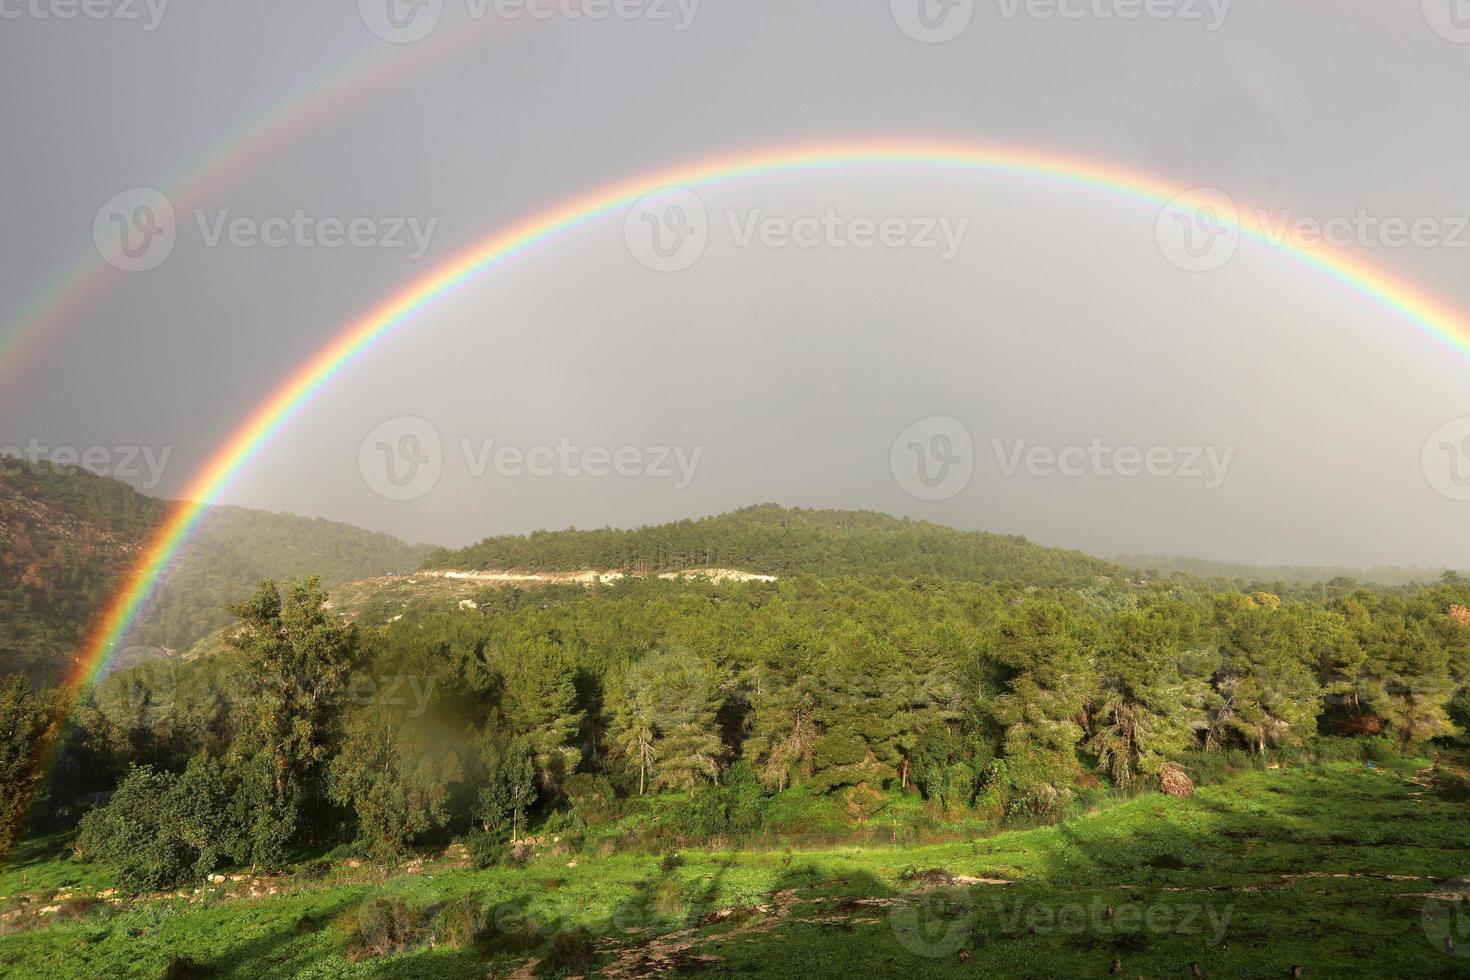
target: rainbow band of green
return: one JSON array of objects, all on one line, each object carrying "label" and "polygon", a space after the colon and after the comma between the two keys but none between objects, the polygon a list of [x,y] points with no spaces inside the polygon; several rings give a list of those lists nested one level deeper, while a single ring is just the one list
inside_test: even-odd
[{"label": "rainbow band of green", "polygon": [[[675,168],[626,181],[563,204],[494,235],[417,280],[346,327],[259,406],[220,449],[186,491],[185,498],[150,540],[142,557],[106,609],[77,658],[68,682],[78,689],[90,685],[132,625],[209,503],[219,496],[276,432],[375,342],[479,274],[538,245],[630,205],[652,192],[672,187],[705,186],[762,175],[869,167],[927,167],[1031,179],[1105,193],[1160,208],[1214,205],[1214,199],[1182,194],[1150,175],[1029,150],[947,143],[893,140],[796,146],[735,155]],[[1276,243],[1243,209],[1234,217],[1218,216],[1245,236],[1267,244],[1309,269],[1322,274],[1461,351],[1470,353],[1470,320],[1428,294],[1351,253]]]}]

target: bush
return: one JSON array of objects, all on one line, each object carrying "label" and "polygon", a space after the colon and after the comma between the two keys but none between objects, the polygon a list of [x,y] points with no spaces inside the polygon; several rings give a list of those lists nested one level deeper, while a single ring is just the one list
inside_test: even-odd
[{"label": "bush", "polygon": [[468,949],[478,944],[484,933],[488,917],[475,896],[466,896],[448,904],[439,912],[434,925],[434,938],[436,943],[458,949]]},{"label": "bush", "polygon": [[1189,751],[1176,760],[1196,786],[1219,782],[1236,772],[1257,765],[1256,760],[1249,754],[1236,749],[1225,751]]},{"label": "bush", "polygon": [[131,770],[107,806],[89,813],[83,820],[76,847],[82,855],[110,869],[123,889],[134,892],[165,889],[202,878],[238,847],[238,835],[228,817],[229,797],[215,764],[200,756],[181,777],[144,766]]},{"label": "bush", "polygon": [[199,964],[190,957],[185,956],[172,958],[160,977],[164,980],[200,980],[210,975],[211,971]]},{"label": "bush", "polygon": [[612,783],[606,776],[580,773],[567,778],[565,785],[565,791],[571,803],[573,812],[589,827],[597,826],[613,821],[619,814],[618,799]]},{"label": "bush", "polygon": [[1319,762],[1360,762],[1364,757],[1365,745],[1363,740],[1352,737],[1330,736],[1316,736],[1308,741],[1307,748],[1311,757]]},{"label": "bush", "polygon": [[501,834],[493,832],[487,833],[478,831],[466,835],[462,840],[475,866],[481,870],[512,863],[513,847]]},{"label": "bush", "polygon": [[1387,763],[1403,759],[1405,755],[1405,750],[1401,743],[1389,735],[1377,735],[1362,740],[1364,758],[1380,763]]},{"label": "bush", "polygon": [[356,928],[356,952],[363,956],[378,957],[401,951],[417,940],[420,931],[421,913],[399,897],[378,897],[367,900],[358,909]]},{"label": "bush", "polygon": [[557,975],[567,973],[586,973],[594,965],[596,952],[593,938],[585,929],[573,929],[556,934],[551,941],[548,952],[537,969],[539,975]]},{"label": "bush", "polygon": [[881,791],[866,783],[862,783],[848,788],[844,794],[844,804],[850,816],[854,819],[861,820],[871,818],[884,809],[888,801]]},{"label": "bush", "polygon": [[758,829],[763,821],[766,800],[764,787],[754,769],[745,760],[739,760],[726,770],[724,783],[719,790],[725,805],[727,830],[736,833]]}]

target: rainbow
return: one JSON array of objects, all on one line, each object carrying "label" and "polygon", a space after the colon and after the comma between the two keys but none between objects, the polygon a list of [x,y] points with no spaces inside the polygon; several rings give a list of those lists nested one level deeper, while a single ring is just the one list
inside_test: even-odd
[{"label": "rainbow", "polygon": [[[230,437],[188,487],[182,501],[150,538],[142,555],[104,611],[76,658],[68,683],[78,693],[91,685],[136,619],[210,503],[221,495],[277,431],[378,341],[478,275],[591,222],[622,210],[654,191],[675,187],[703,187],[766,175],[871,168],[879,171],[915,167],[1028,180],[1098,192],[1151,207],[1192,207],[1190,194],[1144,173],[1029,149],[932,141],[886,140],[869,142],[835,142],[744,152],[647,174],[578,197],[490,236],[412,283],[350,323],[268,397]],[[1243,207],[1234,220],[1221,214],[1241,235],[1275,247],[1282,254],[1464,352],[1470,352],[1470,320],[1418,288],[1351,253],[1277,243]]]},{"label": "rainbow", "polygon": [[[476,37],[472,32],[442,30],[431,38],[406,47],[377,43],[338,69],[302,85],[246,125],[231,131],[232,135],[214,144],[158,184],[178,209],[194,206],[334,111],[425,64],[457,53]],[[9,390],[13,381],[34,363],[48,340],[91,304],[113,279],[113,272],[90,243],[43,287],[0,332],[0,392]]]}]

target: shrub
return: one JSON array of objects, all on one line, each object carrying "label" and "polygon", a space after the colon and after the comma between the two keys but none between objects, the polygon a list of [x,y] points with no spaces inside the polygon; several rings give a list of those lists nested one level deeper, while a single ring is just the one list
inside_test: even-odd
[{"label": "shrub", "polygon": [[513,852],[512,846],[501,834],[494,832],[489,833],[477,831],[464,836],[462,840],[475,866],[481,870],[511,863]]},{"label": "shrub", "polygon": [[185,956],[172,958],[160,977],[164,980],[198,980],[209,976],[211,971],[199,964],[190,957]]},{"label": "shrub", "polygon": [[854,819],[867,819],[879,813],[887,804],[887,800],[881,791],[866,783],[862,783],[848,788],[844,793],[844,804],[850,816]]},{"label": "shrub", "polygon": [[1257,765],[1255,758],[1239,750],[1227,751],[1193,751],[1185,753],[1177,761],[1196,786],[1219,782],[1233,773]]},{"label": "shrub", "polygon": [[1387,763],[1403,759],[1405,755],[1405,749],[1399,741],[1388,735],[1381,735],[1363,739],[1363,758],[1381,763]]},{"label": "shrub", "polygon": [[419,911],[399,897],[378,897],[367,900],[359,907],[356,926],[357,952],[361,955],[374,957],[383,956],[405,949],[417,939],[420,931],[421,916]]},{"label": "shrub", "polygon": [[585,929],[575,929],[557,933],[551,941],[548,952],[537,969],[539,975],[556,975],[566,973],[585,973],[593,966],[596,953],[594,939]]},{"label": "shrub", "polygon": [[589,827],[602,825],[615,819],[619,814],[618,800],[612,783],[606,776],[580,773],[567,778],[564,789],[571,803],[573,812]]},{"label": "shrub", "polygon": [[1357,762],[1363,759],[1365,746],[1363,740],[1351,737],[1327,736],[1316,736],[1308,741],[1307,748],[1311,757],[1320,762]]},{"label": "shrub", "polygon": [[135,892],[164,889],[202,878],[238,846],[238,837],[228,816],[229,798],[216,765],[200,756],[181,777],[144,766],[131,770],[107,806],[89,813],[83,820],[76,847],[80,853],[112,870],[122,888]]},{"label": "shrub", "polygon": [[487,924],[486,913],[475,896],[466,896],[448,904],[439,912],[434,925],[434,938],[436,943],[458,949],[468,949],[479,943]]},{"label": "shrub", "polygon": [[755,830],[763,822],[765,806],[765,794],[763,785],[753,768],[745,760],[739,760],[726,770],[724,783],[719,791],[725,803],[727,829],[732,832]]}]

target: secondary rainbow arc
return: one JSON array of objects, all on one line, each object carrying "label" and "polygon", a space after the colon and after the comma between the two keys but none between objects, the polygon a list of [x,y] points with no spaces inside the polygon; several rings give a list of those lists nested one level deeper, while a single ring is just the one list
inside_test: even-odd
[{"label": "secondary rainbow arc", "polygon": [[[247,171],[291,139],[358,98],[422,66],[455,55],[468,46],[477,36],[463,29],[442,31],[433,38],[407,48],[375,42],[360,56],[283,96],[253,120],[235,129],[157,184],[179,209],[202,202],[221,187]],[[52,338],[106,288],[115,273],[90,243],[41,288],[0,330],[0,394],[9,390],[13,381],[36,360]]]},{"label": "secondary rainbow arc", "polygon": [[[884,140],[800,145],[743,153],[672,168],[627,180],[559,205],[489,237],[410,284],[351,323],[276,389],[234,432],[187,488],[182,501],[150,538],[141,557],[105,609],[76,658],[67,684],[78,691],[92,684],[116,646],[122,641],[205,511],[288,420],[377,341],[482,272],[576,228],[627,207],[649,193],[671,187],[700,187],[769,174],[861,167],[931,167],[1030,179],[1097,191],[1160,208],[1179,198],[1179,189],[1145,173],[1033,150],[937,141]],[[1465,353],[1470,353],[1470,319],[1418,287],[1352,253],[1278,242],[1244,207],[1234,217],[1219,215],[1244,237],[1265,243],[1307,268],[1338,283]]]}]

